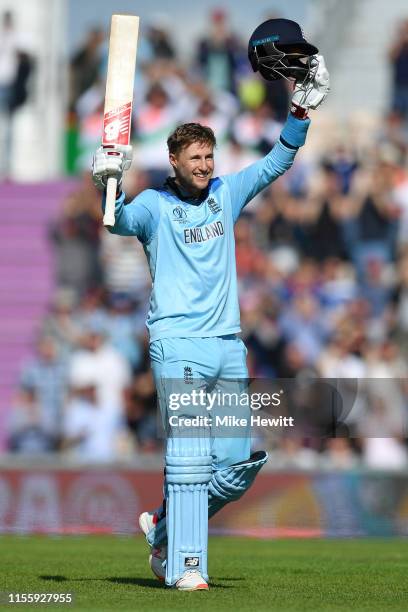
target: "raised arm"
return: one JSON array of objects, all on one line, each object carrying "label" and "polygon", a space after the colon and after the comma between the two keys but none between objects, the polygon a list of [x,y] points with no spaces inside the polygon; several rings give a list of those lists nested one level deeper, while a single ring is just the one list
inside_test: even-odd
[{"label": "raised arm", "polygon": [[[125,205],[125,195],[123,192],[118,196],[115,206],[115,225],[107,229],[111,232],[109,233],[126,236],[135,236],[143,243],[147,243],[156,232],[159,219],[159,214],[158,193],[150,189],[144,191],[135,198],[130,203]],[[102,200],[102,210],[104,211],[106,200],[106,192],[104,190]]]},{"label": "raised arm", "polygon": [[106,187],[108,178],[112,176],[117,179],[118,188],[115,206],[115,225],[109,228],[110,233],[127,236],[135,236],[143,243],[147,243],[156,231],[159,218],[159,203],[157,191],[151,190],[145,190],[130,203],[125,206],[125,195],[121,188],[123,172],[130,167],[132,156],[132,150],[130,146],[113,145],[109,147],[100,147],[94,154],[92,171],[94,183],[98,189],[102,191],[102,209],[104,213],[106,202]]},{"label": "raised arm", "polygon": [[317,55],[312,58],[311,64],[312,68],[308,77],[302,81],[296,83],[292,98],[291,110],[285,125],[280,135],[279,140],[268,155],[254,164],[236,174],[222,177],[230,189],[234,221],[237,219],[243,207],[263,189],[290,168],[293,163],[298,148],[305,143],[307,131],[310,123],[308,116],[309,109],[316,109],[325,99],[329,91],[329,75],[322,55]]}]

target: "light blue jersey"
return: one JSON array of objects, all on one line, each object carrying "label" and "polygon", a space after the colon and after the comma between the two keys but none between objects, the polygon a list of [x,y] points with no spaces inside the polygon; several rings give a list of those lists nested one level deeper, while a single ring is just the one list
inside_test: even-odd
[{"label": "light blue jersey", "polygon": [[147,321],[151,341],[168,338],[229,336],[240,331],[240,319],[238,299],[235,254],[234,226],[244,206],[262,190],[291,167],[297,150],[297,146],[303,144],[309,123],[290,116],[282,132],[286,146],[279,140],[268,155],[240,172],[211,180],[204,198],[196,202],[184,200],[173,189],[153,190],[149,189],[142,192],[129,205],[124,205],[125,194],[121,194],[116,203],[115,224],[111,231],[120,235],[135,235],[142,243],[148,260],[153,284]]}]

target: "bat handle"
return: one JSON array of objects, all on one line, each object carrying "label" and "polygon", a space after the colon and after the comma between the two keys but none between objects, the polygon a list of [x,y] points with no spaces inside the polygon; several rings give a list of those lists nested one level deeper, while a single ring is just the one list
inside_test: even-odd
[{"label": "bat handle", "polygon": [[115,204],[116,200],[117,180],[115,177],[109,177],[107,182],[106,195],[106,203],[104,216],[103,221],[104,226],[108,226],[113,227],[115,224]]}]

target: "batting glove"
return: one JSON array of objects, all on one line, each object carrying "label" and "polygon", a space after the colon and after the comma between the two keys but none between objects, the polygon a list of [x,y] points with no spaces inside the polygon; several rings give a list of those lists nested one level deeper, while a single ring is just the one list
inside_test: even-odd
[{"label": "batting glove", "polygon": [[311,63],[312,69],[309,77],[305,81],[296,83],[292,99],[292,110],[293,114],[301,116],[303,111],[303,115],[306,115],[309,109],[315,109],[323,103],[327,96],[330,90],[330,84],[329,73],[326,67],[323,55],[316,55],[312,57]]},{"label": "batting glove", "polygon": [[96,187],[102,191],[106,188],[108,178],[113,177],[117,179],[119,189],[121,184],[123,172],[129,169],[131,165],[133,153],[131,145],[110,145],[108,146],[102,146],[97,149],[93,157],[92,172],[93,181]]}]

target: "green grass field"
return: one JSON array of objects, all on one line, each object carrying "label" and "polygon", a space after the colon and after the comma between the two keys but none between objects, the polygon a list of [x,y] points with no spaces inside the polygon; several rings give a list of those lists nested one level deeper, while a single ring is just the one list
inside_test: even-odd
[{"label": "green grass field", "polygon": [[53,538],[43,537],[1,536],[0,543],[1,591],[41,593],[75,593],[75,605],[44,606],[12,605],[2,607],[31,609],[46,608],[52,610],[62,609],[163,611],[168,610],[210,610],[219,611],[248,610],[254,611],[319,610],[359,610],[382,611],[408,609],[408,565],[407,542],[402,540],[294,540],[262,541],[239,538],[211,538],[209,551],[211,587],[209,592],[183,593],[163,588],[153,577],[147,564],[147,548],[143,538],[119,538],[104,536],[64,537]]}]

